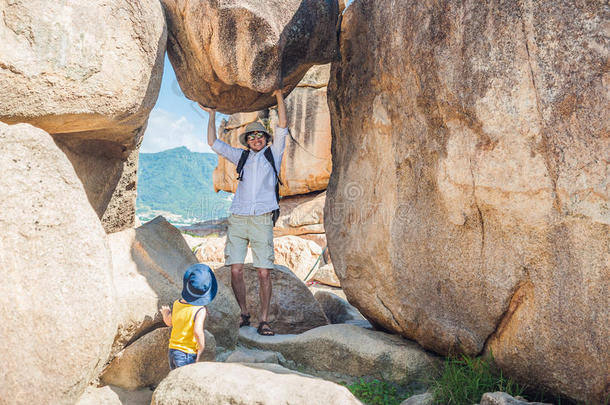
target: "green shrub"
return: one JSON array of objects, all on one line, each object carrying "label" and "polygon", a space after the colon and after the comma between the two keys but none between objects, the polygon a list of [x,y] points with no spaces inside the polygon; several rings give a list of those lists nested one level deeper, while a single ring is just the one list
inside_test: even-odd
[{"label": "green shrub", "polygon": [[457,405],[478,403],[485,392],[503,391],[513,396],[523,395],[524,388],[509,378],[503,376],[502,371],[496,368],[492,357],[470,357],[466,356],[456,357],[446,357],[443,371],[440,377],[433,381],[431,388],[436,403]]},{"label": "green shrub", "polygon": [[404,396],[400,396],[396,387],[393,385],[384,381],[377,380],[367,381],[360,379],[360,381],[347,386],[347,387],[359,400],[368,405],[399,405],[404,400]]}]

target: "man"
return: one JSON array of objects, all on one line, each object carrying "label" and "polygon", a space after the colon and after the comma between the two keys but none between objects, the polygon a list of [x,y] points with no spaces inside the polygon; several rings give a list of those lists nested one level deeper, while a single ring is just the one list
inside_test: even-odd
[{"label": "man", "polygon": [[[277,100],[279,121],[275,131],[272,145],[268,146],[271,136],[261,124],[257,122],[248,125],[240,140],[249,150],[231,207],[225,251],[225,264],[231,266],[231,278],[232,288],[241,310],[241,326],[248,326],[250,317],[246,304],[246,290],[243,274],[243,268],[249,242],[253,255],[253,263],[258,273],[261,306],[260,321],[257,331],[262,335],[268,336],[275,335],[268,322],[268,313],[272,289],[270,272],[273,268],[274,257],[272,212],[279,208],[275,190],[277,179],[276,173],[265,155],[265,150],[269,147],[277,171],[279,172],[285,145],[285,139],[288,134],[286,112],[284,100],[280,89],[273,93]],[[209,113],[208,134],[208,143],[215,152],[238,165],[244,149],[232,147],[217,138],[215,124],[215,110],[199,105]]]}]

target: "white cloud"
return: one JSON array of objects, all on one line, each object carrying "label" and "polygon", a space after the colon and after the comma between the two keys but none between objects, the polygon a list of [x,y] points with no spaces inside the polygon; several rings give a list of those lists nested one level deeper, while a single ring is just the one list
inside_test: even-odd
[{"label": "white cloud", "polygon": [[188,120],[185,116],[172,113],[160,108],[154,108],[149,117],[148,124],[140,151],[146,153],[153,153],[182,146],[186,146],[190,151],[199,152],[213,153],[211,149],[204,138],[206,136],[207,122],[194,123]]}]

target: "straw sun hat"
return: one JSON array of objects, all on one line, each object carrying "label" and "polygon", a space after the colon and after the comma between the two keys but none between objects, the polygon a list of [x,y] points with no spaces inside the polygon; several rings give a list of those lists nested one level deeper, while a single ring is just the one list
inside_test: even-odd
[{"label": "straw sun hat", "polygon": [[256,121],[247,125],[244,132],[240,134],[239,139],[242,144],[247,147],[248,147],[247,141],[246,139],[247,135],[251,132],[261,132],[265,133],[268,137],[269,142],[273,138],[272,136],[263,125],[263,124],[258,121]]}]

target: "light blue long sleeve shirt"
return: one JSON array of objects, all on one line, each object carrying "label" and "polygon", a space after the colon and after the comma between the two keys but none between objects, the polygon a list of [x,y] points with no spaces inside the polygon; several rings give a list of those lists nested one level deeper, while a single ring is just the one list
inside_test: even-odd
[{"label": "light blue long sleeve shirt", "polygon": [[[251,150],[243,169],[243,178],[239,183],[230,209],[231,213],[238,215],[261,215],[279,208],[275,194],[276,178],[272,167],[264,156],[264,149],[270,148],[274,158],[276,170],[280,170],[288,129],[276,127],[272,145],[267,146],[257,153]],[[241,156],[243,149],[233,147],[217,138],[211,147],[215,152],[237,165]]]}]

